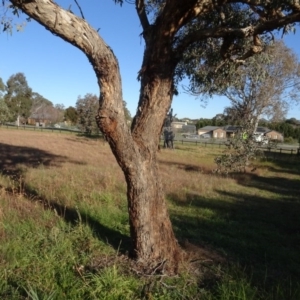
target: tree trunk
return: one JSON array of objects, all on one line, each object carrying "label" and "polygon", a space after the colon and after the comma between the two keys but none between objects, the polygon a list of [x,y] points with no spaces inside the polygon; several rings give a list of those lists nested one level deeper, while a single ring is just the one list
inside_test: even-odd
[{"label": "tree trunk", "polygon": [[139,160],[139,166],[134,174],[125,174],[128,191],[128,202],[130,226],[130,230],[132,242],[132,256],[145,266],[149,267],[148,271],[153,271],[159,264],[161,268],[159,271],[176,272],[179,258],[179,248],[173,232],[172,227],[167,210],[166,204],[160,178],[158,171],[156,159],[151,159]]},{"label": "tree trunk", "polygon": [[127,124],[124,113],[121,80],[118,62],[112,50],[105,43],[96,31],[84,20],[63,9],[50,0],[39,0],[31,1],[11,0],[12,3],[52,32],[78,48],[84,52],[93,66],[101,92],[99,102],[99,111],[96,119],[98,125],[105,136],[126,178],[127,186],[128,205],[132,243],[132,255],[151,272],[157,271],[176,272],[180,253],[179,247],[174,235],[167,210],[158,169],[156,155],[160,133],[163,121],[170,106],[173,93],[173,76],[175,65],[170,58],[171,46],[167,45],[165,35],[161,32],[160,38],[152,36],[145,52],[142,70],[140,71],[141,91],[137,114],[134,119],[130,130]]}]

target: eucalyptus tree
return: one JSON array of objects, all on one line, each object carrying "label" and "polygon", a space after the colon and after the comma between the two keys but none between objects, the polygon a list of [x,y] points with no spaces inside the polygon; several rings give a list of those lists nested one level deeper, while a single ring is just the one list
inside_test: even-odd
[{"label": "eucalyptus tree", "polygon": [[220,91],[220,94],[225,96],[231,101],[231,107],[225,108],[225,114],[231,121],[245,126],[250,130],[249,134],[255,132],[260,118],[265,117],[273,121],[282,120],[285,116],[290,105],[300,100],[300,64],[295,53],[281,41],[277,41],[266,47],[265,51],[248,59],[246,63],[241,66],[236,70],[235,81],[229,86]]},{"label": "eucalyptus tree", "polygon": [[74,106],[69,106],[69,107],[65,109],[64,116],[65,120],[70,122],[73,126],[74,125],[77,123],[78,118],[78,114],[76,108],[72,107]]},{"label": "eucalyptus tree", "polygon": [[[176,272],[181,253],[170,222],[158,168],[157,157],[158,142],[164,119],[170,107],[177,83],[187,75],[198,74],[190,79],[198,79],[204,85],[211,82],[216,75],[219,82],[225,83],[235,71],[235,65],[243,62],[250,56],[263,50],[262,44],[268,41],[268,32],[280,28],[287,31],[290,24],[300,21],[300,0],[267,1],[257,0],[202,0],[134,0],[135,8],[142,27],[142,34],[145,44],[143,60],[139,71],[140,91],[136,112],[130,129],[127,125],[124,113],[121,79],[118,61],[113,51],[105,42],[96,30],[85,20],[81,8],[79,17],[51,0],[10,0],[14,7],[21,10],[56,35],[83,51],[92,65],[100,87],[99,108],[96,119],[99,127],[105,135],[118,163],[122,169],[127,183],[127,191],[130,231],[132,242],[132,255],[149,270]],[[123,0],[114,0],[122,4]]]},{"label": "eucalyptus tree", "polygon": [[3,96],[6,89],[6,88],[1,77],[0,78],[0,125],[9,120],[10,118],[10,113],[8,108],[4,100]]},{"label": "eucalyptus tree", "polygon": [[259,148],[263,142],[268,142],[269,147],[277,146],[277,142],[261,140],[259,143],[254,137],[260,118],[267,117],[273,121],[282,120],[286,115],[289,105],[300,100],[300,64],[295,53],[290,49],[281,41],[276,41],[266,47],[265,51],[249,58],[246,63],[237,68],[235,74],[235,80],[232,81],[230,86],[221,88],[219,93],[227,97],[231,103],[231,107],[225,108],[224,113],[228,123],[240,126],[240,133],[236,134],[230,141],[230,150],[215,159],[219,170],[226,173],[230,171],[243,171],[251,162],[251,160],[262,153]]},{"label": "eucalyptus tree", "polygon": [[126,119],[128,124],[131,124],[132,120],[131,114],[128,108],[127,107],[127,103],[124,99],[123,102],[124,109],[125,119]]},{"label": "eucalyptus tree", "polygon": [[64,104],[60,103],[56,104],[55,104],[52,110],[52,115],[51,119],[52,123],[60,123],[64,121],[65,108]]},{"label": "eucalyptus tree", "polygon": [[5,122],[9,121],[11,117],[10,112],[4,100],[0,98],[0,125],[4,123]]},{"label": "eucalyptus tree", "polygon": [[6,103],[9,109],[13,119],[19,121],[20,117],[26,120],[30,115],[30,111],[32,104],[32,90],[29,86],[26,79],[25,75],[22,73],[17,73],[9,77],[7,81],[6,86],[6,93],[4,97]]},{"label": "eucalyptus tree", "polygon": [[98,97],[95,95],[91,94],[87,94],[83,97],[79,96],[76,103],[77,121],[78,125],[82,132],[89,135],[98,130],[97,124],[95,118],[98,108]]},{"label": "eucalyptus tree", "polygon": [[30,116],[40,122],[42,121],[40,120],[50,120],[52,115],[53,107],[53,103],[49,100],[45,98],[37,92],[33,92],[32,95],[32,104],[30,112]]},{"label": "eucalyptus tree", "polygon": [[1,77],[0,78],[0,98],[4,97],[3,96],[4,91],[5,93],[6,88],[4,83]]}]

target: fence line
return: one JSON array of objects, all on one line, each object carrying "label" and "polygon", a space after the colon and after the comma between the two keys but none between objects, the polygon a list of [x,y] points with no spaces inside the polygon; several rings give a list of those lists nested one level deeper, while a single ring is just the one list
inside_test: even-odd
[{"label": "fence line", "polygon": [[[206,147],[211,145],[211,146],[215,147],[215,146],[219,148],[224,147],[228,147],[228,144],[225,142],[220,143],[204,141],[198,141],[186,140],[180,139],[182,140],[176,140],[175,138],[174,143],[184,145],[185,143],[188,144],[192,144],[195,146],[202,146]],[[289,148],[291,149],[274,147],[269,147],[265,146],[267,147],[257,147],[260,149],[270,154],[272,153],[277,154],[289,154],[293,155],[297,154],[300,155],[300,147],[298,148]]]},{"label": "fence line", "polygon": [[[8,130],[10,128],[28,130],[44,132],[60,132],[58,133],[66,132],[78,134],[83,134],[81,131],[63,128],[53,128],[41,127],[24,125],[20,126],[9,124],[0,124],[0,128],[5,126]],[[229,145],[225,142],[219,143],[205,141],[177,139],[174,139],[174,143],[183,145],[186,143],[188,144],[192,144],[196,146],[204,145],[205,148],[208,144],[214,147],[216,146],[219,148],[223,147],[227,147]],[[300,147],[298,148],[284,149],[286,148],[264,147],[257,147],[262,150],[263,150],[267,153],[272,154],[270,153],[279,154],[289,154],[293,155],[296,154],[300,155]],[[93,134],[95,135],[99,135],[97,136],[102,137],[101,133],[97,134]]]},{"label": "fence line", "polygon": [[74,130],[65,128],[58,128],[40,127],[36,126],[24,125],[19,126],[10,124],[0,124],[0,128],[12,129],[21,130],[27,130],[45,132],[60,132],[58,133],[67,132],[81,134],[82,132],[78,130]]}]

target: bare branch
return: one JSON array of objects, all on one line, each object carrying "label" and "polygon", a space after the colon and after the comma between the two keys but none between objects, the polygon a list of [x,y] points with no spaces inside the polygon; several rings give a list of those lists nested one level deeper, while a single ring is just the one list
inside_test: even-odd
[{"label": "bare branch", "polygon": [[144,0],[136,0],[135,5],[136,3],[136,10],[138,15],[144,32],[148,29],[150,24],[149,23],[146,13],[145,9],[145,5]]},{"label": "bare branch", "polygon": [[85,18],[83,14],[83,12],[80,5],[79,4],[77,0],[74,0],[74,1],[79,9],[81,16],[85,21]]}]

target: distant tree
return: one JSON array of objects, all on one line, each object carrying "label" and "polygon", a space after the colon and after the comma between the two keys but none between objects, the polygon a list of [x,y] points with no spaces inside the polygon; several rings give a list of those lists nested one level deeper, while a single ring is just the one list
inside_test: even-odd
[{"label": "distant tree", "polygon": [[97,122],[96,124],[95,116],[97,112],[98,106],[98,97],[95,95],[88,93],[83,97],[79,96],[77,101],[76,104],[76,109],[78,116],[78,125],[82,132],[89,135],[93,133],[94,132],[98,132]]},{"label": "distant tree", "polygon": [[38,122],[42,122],[46,120],[50,122],[52,121],[53,115],[53,109],[54,111],[53,103],[39,94],[33,91],[32,96],[32,104],[30,112],[30,117],[34,118]]},{"label": "distant tree", "polygon": [[4,100],[5,99],[0,98],[0,124],[2,124],[7,121],[11,118],[9,109],[8,108]]},{"label": "distant tree", "polygon": [[6,88],[2,80],[2,78],[0,78],[0,124],[2,124],[7,121],[11,118],[9,110],[4,100],[3,96],[6,89]]},{"label": "distant tree", "polygon": [[249,129],[251,133],[255,131],[259,121],[262,116],[266,116],[274,121],[283,119],[291,102],[300,100],[300,66],[297,57],[293,51],[285,46],[283,42],[278,41],[268,47],[265,52],[250,58],[245,64],[236,71],[238,77],[233,84],[228,87],[222,92],[231,102],[231,107],[225,109],[224,114],[234,123],[238,123]]},{"label": "distant tree", "polygon": [[55,104],[54,107],[52,114],[52,122],[55,123],[59,123],[64,121],[64,116],[65,108],[64,104]]},{"label": "distant tree", "polygon": [[33,92],[32,95],[32,104],[31,111],[33,111],[40,107],[41,106],[53,106],[53,103],[49,100],[43,97],[43,96],[36,92]]},{"label": "distant tree", "polygon": [[200,118],[196,123],[196,127],[197,129],[207,126],[211,126],[213,122],[212,123],[212,119]]},{"label": "distant tree", "polygon": [[295,118],[291,118],[289,119],[288,119],[284,122],[294,125],[298,125],[296,126],[300,125],[300,120],[299,120]]},{"label": "distant tree", "polygon": [[125,118],[130,125],[132,121],[132,119],[131,114],[127,107],[127,105],[126,101],[123,100],[124,111],[125,117]]},{"label": "distant tree", "polygon": [[73,125],[77,123],[78,118],[78,114],[76,108],[75,108],[71,106],[69,106],[66,110],[65,108],[64,116],[65,120],[71,122],[72,125],[73,123]]},{"label": "distant tree", "polygon": [[271,122],[268,124],[268,128],[275,130],[283,134],[284,136],[284,138],[290,137],[298,140],[300,136],[299,137],[300,128],[299,126],[291,124],[291,123],[284,121],[282,122]]},{"label": "distant tree", "polygon": [[10,113],[8,108],[4,100],[4,93],[6,89],[5,84],[4,84],[2,79],[0,76],[0,124],[2,124],[10,119]]},{"label": "distant tree", "polygon": [[215,115],[212,119],[212,125],[215,126],[225,126],[226,124],[226,120],[224,114],[218,113],[220,114]]},{"label": "distant tree", "polygon": [[4,97],[6,103],[10,111],[11,115],[13,119],[11,120],[16,120],[22,118],[23,122],[27,120],[30,115],[30,111],[32,104],[32,90],[29,86],[26,79],[25,75],[22,73],[18,73],[13,75],[7,80],[6,87],[6,93]]},{"label": "distant tree", "polygon": [[1,77],[0,78],[0,97],[2,100],[3,96],[3,95],[6,89],[5,85]]}]

